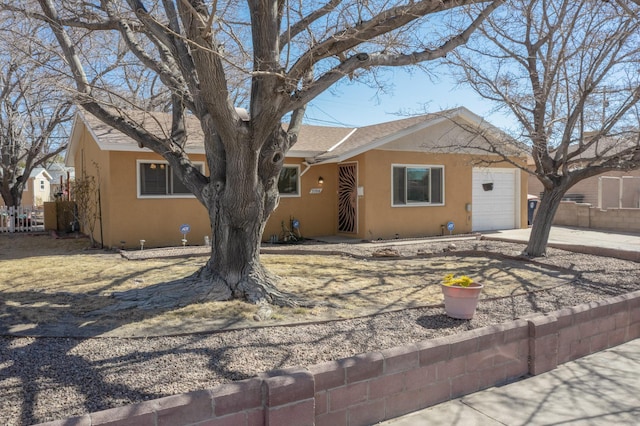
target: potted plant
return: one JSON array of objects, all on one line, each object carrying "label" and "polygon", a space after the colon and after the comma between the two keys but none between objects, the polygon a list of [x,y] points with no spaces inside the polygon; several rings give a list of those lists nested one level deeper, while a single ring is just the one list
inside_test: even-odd
[{"label": "potted plant", "polygon": [[441,286],[444,297],[445,310],[447,315],[453,318],[462,319],[471,319],[474,315],[479,297],[483,287],[483,284],[476,282],[471,278],[464,275],[456,278],[453,274],[447,274],[444,278]]}]

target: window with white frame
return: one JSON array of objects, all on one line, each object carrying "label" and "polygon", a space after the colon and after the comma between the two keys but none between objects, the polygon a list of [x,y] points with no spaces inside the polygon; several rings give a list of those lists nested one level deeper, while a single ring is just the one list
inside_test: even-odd
[{"label": "window with white frame", "polygon": [[392,206],[425,205],[444,205],[444,166],[420,165],[392,165]]},{"label": "window with white frame", "polygon": [[40,180],[40,190],[43,191],[45,190],[45,182],[44,180]]},{"label": "window with white frame", "polygon": [[299,166],[289,166],[285,165],[281,170],[278,181],[278,189],[281,197],[285,197],[300,196],[300,170]]},{"label": "window with white frame", "polygon": [[[188,197],[193,196],[190,192],[177,176],[169,164],[165,162],[151,161],[138,161],[138,197]],[[204,163],[194,163],[194,166],[202,173],[204,169]]]}]

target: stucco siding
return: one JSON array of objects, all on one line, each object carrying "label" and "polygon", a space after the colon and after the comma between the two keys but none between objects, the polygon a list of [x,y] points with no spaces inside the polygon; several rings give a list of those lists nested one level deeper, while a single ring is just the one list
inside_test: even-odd
[{"label": "stucco siding", "polygon": [[[279,205],[271,215],[265,227],[262,241],[269,241],[272,236],[280,237],[282,230],[282,221],[289,229],[291,217],[297,219],[300,224],[300,233],[303,237],[332,235],[336,234],[337,214],[337,168],[335,164],[326,164],[310,166],[305,173],[306,166],[301,163],[305,160],[299,158],[287,158],[284,165],[299,165],[301,174],[304,173],[300,179],[300,197],[281,197]],[[321,176],[324,181],[322,185],[318,184],[318,180]],[[312,189],[316,192],[321,189],[320,193],[311,194]]]},{"label": "stucco siding", "polygon": [[[93,231],[94,239],[108,247],[139,247],[141,238],[145,240],[147,246],[157,246],[180,245],[182,237],[179,231],[179,225],[186,223],[191,226],[191,230],[186,239],[191,243],[203,244],[205,235],[210,235],[210,227],[206,210],[195,198],[181,199],[162,198],[154,199],[139,199],[137,195],[137,159],[147,159],[161,161],[161,157],[156,154],[143,151],[129,152],[101,151],[88,130],[83,128],[75,154],[74,163],[77,179],[81,179],[87,176],[94,176],[100,187],[100,212]],[[194,160],[204,161],[204,156],[194,156]],[[82,231],[88,233],[88,228]]]},{"label": "stucco siding", "polygon": [[[190,224],[191,230],[187,236],[187,244],[204,245],[204,237],[211,235],[209,218],[206,209],[195,197],[185,198],[137,198],[137,171],[138,160],[164,161],[159,155],[147,152],[101,152],[91,138],[84,137],[77,151],[76,165],[85,164],[85,173],[97,176],[97,171],[92,159],[99,159],[102,218],[102,231],[98,221],[93,235],[99,242],[101,230],[105,246],[134,248],[140,246],[140,240],[145,240],[145,247],[173,246],[181,244],[180,224]],[[288,228],[292,217],[299,221],[302,236],[334,235],[336,231],[337,215],[337,176],[335,164],[311,166],[301,178],[301,197],[282,197],[279,205],[266,224],[263,240],[268,241],[271,235],[280,236],[282,220]],[[306,169],[302,159],[288,159],[286,165],[300,165],[300,173]],[[192,155],[192,161],[204,162],[205,158],[201,155]],[[322,188],[320,194],[310,194],[311,189]],[[318,184],[318,177],[324,177],[323,185]]]},{"label": "stucco siding", "polygon": [[[471,226],[470,213],[465,211],[465,204],[471,202],[471,167],[465,160],[464,156],[376,150],[365,154],[366,160],[366,179],[363,183],[364,193],[361,202],[369,213],[361,227],[361,238],[380,239],[441,235],[443,225],[452,220],[456,225],[456,233],[470,232]],[[444,165],[444,185],[445,189],[444,206],[392,206],[391,192],[392,180],[391,174],[393,164],[432,165]]]},{"label": "stucco siding", "polygon": [[[109,205],[109,197],[108,184],[110,177],[108,172],[109,156],[103,154],[98,146],[93,139],[88,129],[83,126],[74,158],[74,167],[76,171],[76,180],[87,178],[89,176],[93,176],[96,181],[96,185],[100,184],[100,201],[102,204],[102,212],[98,211],[98,215],[93,232],[93,236],[96,242],[102,243],[106,246],[110,246],[110,241],[106,238],[106,233],[109,229],[109,216],[104,214],[107,210],[104,207]],[[83,228],[82,231],[87,234],[91,231]],[[72,197],[73,195],[73,185],[72,187]],[[101,228],[103,232],[101,236]]]},{"label": "stucco siding", "polygon": [[[373,239],[406,238],[424,236],[433,236],[450,233],[445,227],[448,222],[454,222],[454,234],[469,233],[472,228],[472,212],[467,210],[467,204],[472,203],[472,156],[459,154],[434,154],[430,153],[374,150],[364,154],[366,161],[363,174],[365,178],[363,183],[364,195],[360,201],[365,210],[370,212],[361,224],[360,238]],[[392,180],[391,172],[393,164],[402,164],[444,166],[444,206],[392,206],[391,191]],[[526,199],[521,196],[519,224],[526,223]],[[522,180],[520,189],[524,195],[526,181]],[[510,167],[505,164],[496,164],[496,167]]]},{"label": "stucco siding", "polygon": [[[158,198],[138,198],[138,189],[137,160],[151,160],[163,163],[163,159],[157,154],[145,152],[110,152],[108,192],[109,203],[107,207],[109,220],[107,237],[110,246],[118,246],[122,240],[128,248],[140,246],[140,240],[144,239],[147,246],[152,247],[181,245],[182,235],[179,228],[183,224],[188,224],[192,230],[186,235],[187,244],[204,245],[204,237],[211,235],[207,210],[195,197],[181,198],[162,197]],[[204,155],[191,155],[192,162],[204,162]]]}]

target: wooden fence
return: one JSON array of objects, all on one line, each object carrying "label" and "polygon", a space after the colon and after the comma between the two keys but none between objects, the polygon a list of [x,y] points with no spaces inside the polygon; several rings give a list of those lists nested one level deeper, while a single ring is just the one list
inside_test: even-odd
[{"label": "wooden fence", "polygon": [[42,208],[32,207],[22,207],[24,206],[14,207],[0,206],[0,233],[29,232],[40,231],[44,231],[44,212]]}]

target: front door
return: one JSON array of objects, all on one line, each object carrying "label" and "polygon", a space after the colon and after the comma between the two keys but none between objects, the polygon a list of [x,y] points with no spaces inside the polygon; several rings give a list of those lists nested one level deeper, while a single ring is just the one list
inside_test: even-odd
[{"label": "front door", "polygon": [[357,163],[338,164],[338,232],[343,233],[357,233]]}]

